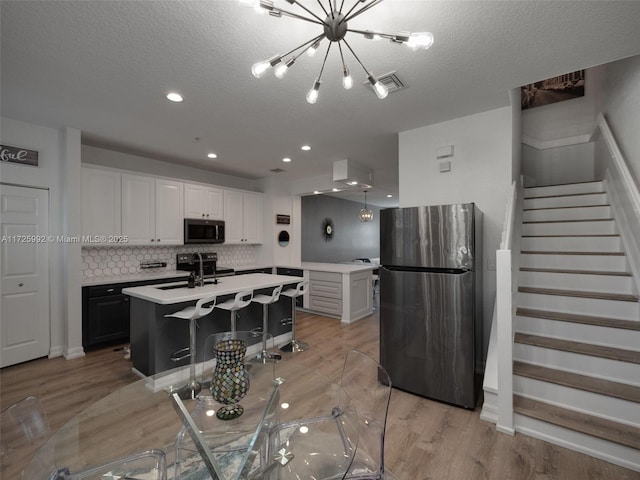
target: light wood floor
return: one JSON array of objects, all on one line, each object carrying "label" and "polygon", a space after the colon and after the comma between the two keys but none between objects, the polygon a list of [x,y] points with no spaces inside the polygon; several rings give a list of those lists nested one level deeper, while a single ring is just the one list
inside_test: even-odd
[{"label": "light wood floor", "polygon": [[[479,417],[480,408],[470,411],[432,401],[393,389],[388,419],[386,442],[386,464],[400,480],[561,480],[639,480],[640,474],[521,434],[510,436],[496,432],[492,424],[481,421]],[[0,370],[0,404],[3,409],[28,395],[36,395],[40,398],[54,430],[62,426],[67,420],[104,395],[137,379],[130,371],[131,365],[123,356],[122,352],[110,347],[88,353],[86,357],[67,361],[61,358],[36,360]],[[335,378],[340,374],[345,353],[354,347],[378,358],[379,331],[377,314],[350,325],[342,325],[336,320],[306,313],[298,313],[298,337],[312,344],[309,350],[296,354],[285,354],[285,361],[299,362]]]}]

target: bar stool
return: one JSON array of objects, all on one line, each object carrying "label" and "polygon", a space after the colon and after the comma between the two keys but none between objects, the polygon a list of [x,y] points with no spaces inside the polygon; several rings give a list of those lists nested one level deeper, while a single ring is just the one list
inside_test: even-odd
[{"label": "bar stool", "polygon": [[292,309],[292,315],[291,319],[292,327],[292,338],[291,342],[281,347],[280,350],[286,352],[299,352],[303,351],[309,347],[308,343],[296,340],[295,329],[296,307],[296,298],[307,293],[309,282],[308,280],[301,281],[303,282],[298,283],[296,287],[288,289],[282,292],[283,295],[291,297]]},{"label": "bar stool", "polygon": [[262,334],[262,351],[257,355],[256,359],[264,362],[281,360],[282,356],[280,354],[267,351],[268,321],[268,306],[278,301],[283,287],[281,284],[273,290],[271,295],[258,294],[253,297],[253,302],[262,304],[263,311]]},{"label": "bar stool", "polygon": [[236,313],[237,311],[246,307],[250,304],[253,298],[253,290],[245,290],[237,293],[234,298],[218,304],[214,307],[230,311],[230,328],[231,332],[236,332]]},{"label": "bar stool", "polygon": [[[201,390],[201,384],[196,381],[196,373],[195,369],[196,357],[196,320],[211,313],[215,306],[216,296],[210,296],[198,300],[195,306],[190,306],[174,313],[165,315],[165,317],[171,317],[189,320],[189,326],[190,346],[179,350],[172,355],[172,360],[176,361],[180,361],[188,357],[190,358],[190,375],[188,383],[176,391],[181,399],[195,399],[198,394]],[[213,304],[206,307],[203,305],[213,303]],[[188,352],[185,356],[181,354]]]}]

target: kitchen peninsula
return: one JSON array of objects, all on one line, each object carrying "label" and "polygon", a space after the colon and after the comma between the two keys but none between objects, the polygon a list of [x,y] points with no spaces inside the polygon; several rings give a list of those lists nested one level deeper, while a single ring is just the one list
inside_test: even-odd
[{"label": "kitchen peninsula", "polygon": [[[213,295],[217,296],[217,303],[231,298],[240,291],[251,290],[255,293],[271,294],[272,289],[280,285],[293,287],[304,278],[298,277],[257,273],[244,275],[221,277],[217,284],[207,283],[203,287],[187,288],[186,282],[182,282],[126,288],[122,292],[131,297],[130,344],[134,372],[145,376],[152,375],[188,363],[188,358],[178,363],[171,361],[171,354],[189,345],[188,321],[164,316],[195,304],[198,299]],[[204,358],[204,346],[206,338],[212,334],[230,330],[230,319],[228,310],[215,309],[211,314],[199,320],[196,335],[196,361],[201,362]],[[291,338],[291,325],[284,322],[290,315],[291,310],[290,299],[282,296],[278,302],[269,306],[269,331],[273,336],[277,343],[285,343]],[[262,325],[262,304],[251,303],[247,308],[238,311],[237,330],[252,330]]]}]

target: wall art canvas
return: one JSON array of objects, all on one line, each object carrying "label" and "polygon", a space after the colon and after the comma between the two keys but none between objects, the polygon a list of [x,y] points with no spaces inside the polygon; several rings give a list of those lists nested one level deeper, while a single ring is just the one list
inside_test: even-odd
[{"label": "wall art canvas", "polygon": [[585,70],[580,70],[526,85],[521,87],[521,106],[522,110],[541,106],[572,99],[584,96],[585,74]]}]

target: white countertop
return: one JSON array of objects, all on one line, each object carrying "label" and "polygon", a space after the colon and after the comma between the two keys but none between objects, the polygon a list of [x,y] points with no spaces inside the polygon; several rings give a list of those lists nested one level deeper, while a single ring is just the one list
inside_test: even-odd
[{"label": "white countertop", "polygon": [[367,263],[352,264],[332,263],[308,262],[302,262],[300,267],[304,270],[321,271],[339,273],[350,273],[368,270],[373,270],[379,267],[373,264]]},{"label": "white countertop", "polygon": [[171,304],[192,301],[211,295],[221,296],[234,294],[244,290],[256,290],[264,288],[274,287],[285,284],[293,284],[302,281],[301,277],[257,273],[237,276],[220,277],[218,285],[209,284],[202,287],[190,288],[185,287],[167,290],[163,290],[157,287],[161,287],[179,284],[184,282],[176,282],[159,285],[154,285],[126,288],[122,290],[124,294],[159,304]]}]

